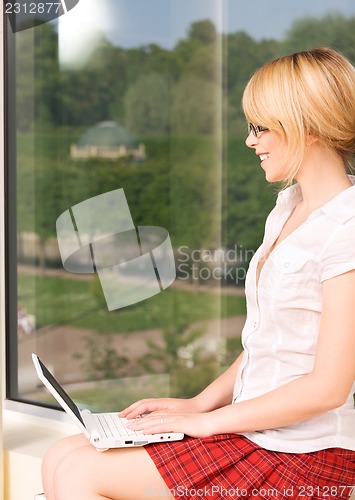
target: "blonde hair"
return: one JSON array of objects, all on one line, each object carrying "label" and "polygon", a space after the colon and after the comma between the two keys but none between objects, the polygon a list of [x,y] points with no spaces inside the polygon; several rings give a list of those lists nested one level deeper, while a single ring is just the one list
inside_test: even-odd
[{"label": "blonde hair", "polygon": [[258,70],[253,76],[245,89],[242,102],[244,113],[248,121],[256,125],[264,126],[278,133],[288,142],[288,154],[284,164],[289,165],[288,185],[291,183],[302,162],[308,137],[312,136],[341,156],[345,166],[352,167],[355,150],[355,68],[345,57],[333,49],[323,47],[312,50],[300,52],[273,60]]}]

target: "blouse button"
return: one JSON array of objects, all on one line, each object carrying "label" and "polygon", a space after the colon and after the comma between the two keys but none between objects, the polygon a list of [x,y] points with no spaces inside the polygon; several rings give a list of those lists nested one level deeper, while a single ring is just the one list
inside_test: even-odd
[{"label": "blouse button", "polygon": [[284,266],[285,268],[289,268],[290,264],[289,262],[284,262]]}]

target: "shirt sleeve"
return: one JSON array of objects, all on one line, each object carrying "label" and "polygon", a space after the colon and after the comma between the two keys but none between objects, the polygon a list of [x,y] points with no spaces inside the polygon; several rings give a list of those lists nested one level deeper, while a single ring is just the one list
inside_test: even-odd
[{"label": "shirt sleeve", "polygon": [[355,269],[355,221],[352,219],[349,223],[342,225],[331,237],[321,255],[321,282]]}]

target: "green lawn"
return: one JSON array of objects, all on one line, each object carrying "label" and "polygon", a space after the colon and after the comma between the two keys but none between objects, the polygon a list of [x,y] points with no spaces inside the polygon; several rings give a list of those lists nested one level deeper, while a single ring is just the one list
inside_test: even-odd
[{"label": "green lawn", "polygon": [[102,332],[123,332],[165,327],[175,324],[179,316],[188,324],[192,322],[240,315],[245,313],[245,301],[243,296],[229,295],[220,296],[211,292],[195,291],[193,285],[190,291],[171,288],[138,304],[118,310],[109,312],[104,302],[102,293],[95,280],[79,280],[45,276],[37,276],[19,275],[18,281],[19,291],[19,304],[27,309],[28,313],[35,315],[37,328],[53,325],[69,325],[75,327],[87,328]]}]

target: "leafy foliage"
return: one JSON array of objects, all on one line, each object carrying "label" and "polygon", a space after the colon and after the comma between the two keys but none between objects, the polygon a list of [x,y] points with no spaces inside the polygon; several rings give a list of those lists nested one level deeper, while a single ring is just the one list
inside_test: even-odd
[{"label": "leafy foliage", "polygon": [[[69,206],[91,196],[120,187],[125,189],[136,223],[157,224],[167,227],[175,239],[174,244],[215,248],[221,245],[220,213],[223,221],[223,245],[230,247],[237,241],[245,247],[255,249],[259,244],[264,220],[273,203],[274,193],[266,188],[262,173],[242,143],[245,132],[240,104],[243,89],[251,74],[267,60],[288,52],[325,44],[341,50],[351,59],[355,60],[355,18],[347,18],[335,13],[321,19],[307,18],[294,22],[283,41],[269,40],[256,41],[244,32],[225,35],[218,34],[212,22],[206,19],[192,24],[185,39],[179,41],[174,49],[169,51],[154,44],[125,50],[103,39],[86,64],[75,69],[60,68],[57,59],[57,35],[50,23],[37,27],[34,48],[27,37],[31,36],[31,29],[17,34],[17,95],[19,231],[35,231],[43,240],[55,234],[55,221],[59,214]],[[76,162],[69,158],[70,143],[76,142],[86,127],[105,119],[116,120],[125,125],[145,143],[148,154],[147,161],[141,164],[128,164],[124,161],[111,162],[100,160]],[[30,75],[31,49],[35,62],[35,80]],[[224,145],[217,137],[223,123],[226,138]],[[221,61],[219,49],[222,43],[224,57]],[[220,193],[221,179],[226,189]]]},{"label": "leafy foliage", "polygon": [[[55,221],[62,212],[81,201],[117,188],[124,188],[135,225],[158,225],[168,228],[175,249],[181,246],[192,249],[232,248],[236,245],[245,250],[245,256],[260,244],[265,219],[274,202],[275,188],[266,186],[263,173],[244,143],[246,133],[241,104],[243,90],[252,73],[270,59],[287,53],[322,45],[331,46],[355,61],[355,17],[347,18],[335,13],[321,19],[307,18],[294,22],[283,40],[255,40],[247,33],[218,34],[211,20],[202,20],[192,24],[185,39],[179,41],[171,51],[152,44],[128,50],[115,46],[103,38],[89,60],[76,68],[62,68],[58,60],[58,36],[53,26],[47,23],[36,28],[33,42],[33,29],[19,32],[16,39],[17,219],[19,233],[34,232],[41,238],[39,254],[43,268],[45,264],[44,242],[55,234]],[[120,357],[112,347],[110,334],[158,327],[162,333],[161,342],[150,342],[150,353],[141,362],[148,370],[169,372],[171,394],[185,397],[193,395],[215,377],[219,363],[215,356],[203,357],[198,347],[194,348],[188,365],[178,352],[195,344],[202,334],[199,329],[188,329],[191,323],[223,316],[234,316],[246,312],[242,297],[224,296],[220,310],[215,295],[198,291],[171,290],[124,310],[107,314],[99,283],[48,277],[19,276],[19,298],[36,317],[38,327],[54,328],[64,324],[97,331],[87,342],[86,357],[82,359],[89,378],[117,378],[125,369],[127,360]],[[70,145],[77,142],[86,129],[103,120],[114,120],[126,127],[146,146],[147,157],[144,162],[136,163],[128,159],[114,160],[95,159],[76,161],[69,156]],[[228,351],[240,351],[241,345],[235,338]]]}]

